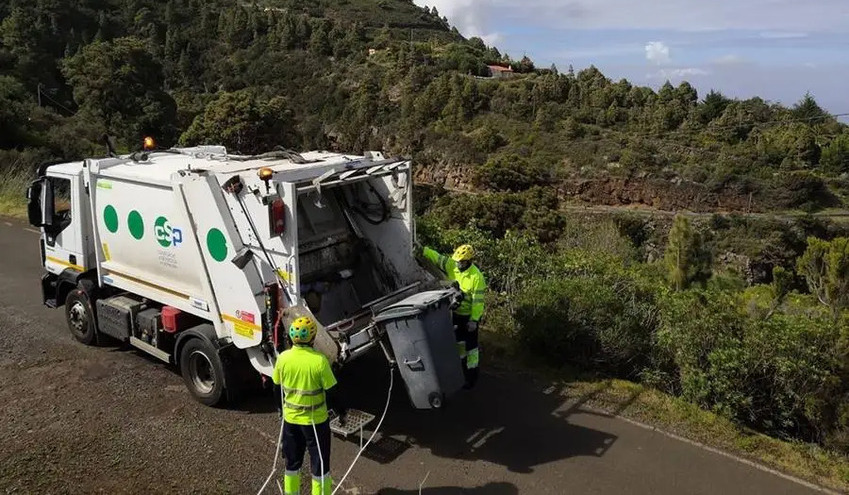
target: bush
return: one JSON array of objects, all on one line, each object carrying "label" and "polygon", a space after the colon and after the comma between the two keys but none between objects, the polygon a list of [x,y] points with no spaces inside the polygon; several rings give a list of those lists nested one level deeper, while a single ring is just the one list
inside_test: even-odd
[{"label": "bush", "polygon": [[[709,291],[689,291],[670,295],[663,300],[661,307],[662,321],[658,335],[659,352],[667,359],[666,364],[678,369],[677,381],[669,388],[679,391],[686,399],[719,413],[773,434],[821,441],[844,434],[845,428],[838,420],[843,410],[840,399],[846,392],[846,386],[840,378],[846,374],[845,348],[841,351],[841,326],[824,311],[790,305],[783,312],[764,317],[762,311],[747,313],[745,298],[726,293]],[[771,289],[761,295],[770,298]],[[755,306],[766,306],[764,300]]]},{"label": "bush", "polygon": [[550,178],[550,172],[543,167],[538,162],[534,162],[514,154],[504,156],[498,156],[489,160],[481,167],[476,170],[475,181],[478,185],[497,191],[522,191],[537,185],[545,184]]},{"label": "bush", "polygon": [[564,256],[546,271],[550,274],[547,279],[530,281],[520,294],[517,305],[516,319],[522,342],[533,352],[553,365],[574,364],[587,369],[599,370],[631,378],[637,378],[650,362],[652,341],[651,337],[656,325],[654,292],[646,287],[637,274],[621,268],[621,261],[613,259],[603,260],[579,251]]},{"label": "bush", "polygon": [[473,225],[497,238],[504,237],[508,231],[520,229],[541,242],[551,242],[559,238],[566,221],[557,209],[557,199],[553,192],[540,188],[534,188],[521,193],[494,193],[475,195],[444,196],[434,203],[428,215],[436,223],[447,228],[460,229]]},{"label": "bush", "polygon": [[628,236],[626,227],[622,227],[612,220],[589,221],[585,218],[572,217],[564,221],[564,226],[558,241],[559,246],[566,249],[578,249],[593,253],[611,255],[618,259],[631,261],[636,259],[637,253],[634,242]]},{"label": "bush", "polygon": [[823,179],[808,172],[801,171],[787,174],[782,174],[767,194],[777,207],[799,209],[806,211],[815,211],[819,209],[840,205],[840,201],[831,193]]}]

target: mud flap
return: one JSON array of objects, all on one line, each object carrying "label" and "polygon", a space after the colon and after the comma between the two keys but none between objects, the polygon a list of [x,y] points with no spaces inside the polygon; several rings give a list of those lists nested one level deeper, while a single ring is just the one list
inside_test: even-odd
[{"label": "mud flap", "polygon": [[233,345],[228,345],[218,349],[218,353],[221,360],[224,373],[224,386],[226,397],[228,404],[236,404],[249,392],[257,388],[261,387],[261,381],[259,376],[251,365],[245,351],[237,348]]},{"label": "mud flap", "polygon": [[52,273],[46,272],[41,277],[42,300],[44,305],[50,308],[57,308],[58,277]]}]

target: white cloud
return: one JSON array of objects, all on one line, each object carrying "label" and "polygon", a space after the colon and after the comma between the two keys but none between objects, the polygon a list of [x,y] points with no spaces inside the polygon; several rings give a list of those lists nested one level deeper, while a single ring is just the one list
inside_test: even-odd
[{"label": "white cloud", "polygon": [[680,79],[689,77],[704,76],[708,75],[710,73],[704,69],[696,68],[677,68],[673,69],[662,69],[655,73],[646,75],[648,79]]},{"label": "white cloud", "polygon": [[[496,46],[503,40],[503,36],[498,32],[492,32],[494,33],[482,34],[476,35],[481,38],[488,46]],[[474,35],[468,35],[471,36],[476,36]]]},{"label": "white cloud", "polygon": [[646,57],[648,61],[661,65],[671,62],[669,47],[665,43],[657,41],[652,41],[647,43],[645,47]]},{"label": "white cloud", "polygon": [[490,16],[491,8],[497,8],[498,1],[485,0],[481,2],[473,0],[415,0],[416,4],[420,6],[436,7],[441,16],[446,16],[451,24],[457,27],[465,37],[480,37],[486,43],[491,46],[502,40],[501,34],[491,28],[491,20]]},{"label": "white cloud", "polygon": [[801,2],[797,0],[715,0],[711,2],[699,2],[680,0],[653,0],[649,2],[635,2],[631,0],[526,0],[519,2],[512,0],[414,0],[419,5],[434,6],[464,33],[487,33],[495,31],[493,20],[497,19],[500,25],[520,23],[527,25],[567,29],[644,29],[686,31],[736,30],[761,31],[769,37],[799,35],[806,32],[835,31],[846,32],[849,28],[849,3],[845,0],[818,0],[814,2]]}]

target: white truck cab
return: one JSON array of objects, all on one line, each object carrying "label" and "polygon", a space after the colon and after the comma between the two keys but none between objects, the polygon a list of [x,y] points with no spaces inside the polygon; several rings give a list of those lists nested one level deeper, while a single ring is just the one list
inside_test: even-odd
[{"label": "white truck cab", "polygon": [[315,346],[339,366],[379,346],[390,357],[381,327],[375,323],[375,315],[382,309],[440,283],[417,263],[413,252],[412,177],[410,160],[387,158],[377,151],[358,156],[318,151],[300,154],[282,150],[253,156],[231,155],[221,145],[170,149],[42,166],[28,191],[29,223],[41,229],[42,287],[44,304],[53,308],[64,307],[70,331],[78,341],[91,345],[108,336],[180,367],[188,389],[203,404],[214,405],[233,395],[246,368],[270,376],[276,354],[288,345],[287,326],[297,315],[314,315],[321,327]]}]

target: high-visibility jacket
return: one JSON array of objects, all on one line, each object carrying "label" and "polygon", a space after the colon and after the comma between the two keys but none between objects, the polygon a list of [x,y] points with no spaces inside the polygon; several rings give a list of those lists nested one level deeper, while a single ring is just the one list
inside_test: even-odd
[{"label": "high-visibility jacket", "polygon": [[425,246],[423,256],[433,263],[451,280],[457,281],[464,296],[460,306],[455,310],[456,314],[463,316],[469,316],[471,321],[479,321],[484,313],[484,300],[486,289],[486,283],[483,275],[475,264],[471,265],[466,271],[460,271],[457,267],[456,262],[449,256],[443,255]]},{"label": "high-visibility jacket", "polygon": [[290,424],[303,425],[320,424],[328,419],[328,413],[326,401],[326,391],[338,383],[330,367],[328,359],[310,346],[296,345],[278,355],[272,375],[272,379],[274,383],[281,386],[285,397],[283,402],[284,420]]}]

